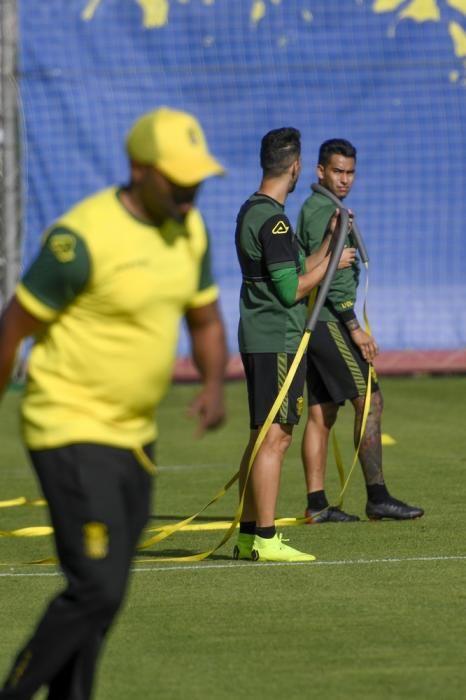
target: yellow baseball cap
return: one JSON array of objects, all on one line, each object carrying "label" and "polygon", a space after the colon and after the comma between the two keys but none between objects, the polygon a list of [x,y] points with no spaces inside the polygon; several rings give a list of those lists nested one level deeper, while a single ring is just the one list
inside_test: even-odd
[{"label": "yellow baseball cap", "polygon": [[135,121],[127,136],[126,145],[128,156],[137,163],[154,166],[168,178],[177,184],[185,186],[196,185],[211,176],[224,174],[225,170],[210,153],[203,130],[198,121],[192,114],[162,107],[143,115]]}]

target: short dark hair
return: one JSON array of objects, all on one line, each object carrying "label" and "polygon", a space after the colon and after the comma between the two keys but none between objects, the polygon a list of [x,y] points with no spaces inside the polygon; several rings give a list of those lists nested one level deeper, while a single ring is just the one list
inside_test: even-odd
[{"label": "short dark hair", "polygon": [[332,155],[341,155],[349,158],[353,158],[356,162],[357,150],[349,140],[335,138],[327,140],[321,144],[318,157],[318,164],[324,166],[328,163]]},{"label": "short dark hair", "polygon": [[289,167],[292,163],[300,157],[301,151],[301,136],[300,131],[292,127],[282,127],[268,132],[262,139],[260,153],[260,163],[265,175],[274,177],[282,175]]}]

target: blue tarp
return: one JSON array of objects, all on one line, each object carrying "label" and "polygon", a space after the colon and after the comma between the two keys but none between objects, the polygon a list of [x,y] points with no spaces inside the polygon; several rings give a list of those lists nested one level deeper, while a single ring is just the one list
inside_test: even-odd
[{"label": "blue tarp", "polygon": [[[25,207],[23,261],[25,267],[37,249],[42,229],[80,198],[111,183],[127,181],[128,170],[122,143],[129,125],[140,113],[164,104],[194,112],[203,124],[212,150],[228,169],[228,176],[207,182],[199,200],[212,235],[216,275],[221,287],[223,312],[227,322],[230,348],[235,352],[240,278],[234,248],[235,215],[241,203],[257,187],[260,177],[258,153],[261,136],[270,129],[289,124],[302,130],[304,167],[300,183],[286,205],[293,222],[314,178],[319,142],[335,136],[349,138],[358,148],[358,177],[347,203],[355,211],[370,253],[369,315],[381,349],[459,348],[466,345],[466,237],[463,233],[466,210],[465,184],[466,140],[466,10],[460,2],[425,0],[144,0],[19,0],[20,38],[19,49]],[[188,343],[183,335],[178,352],[185,355]]]}]

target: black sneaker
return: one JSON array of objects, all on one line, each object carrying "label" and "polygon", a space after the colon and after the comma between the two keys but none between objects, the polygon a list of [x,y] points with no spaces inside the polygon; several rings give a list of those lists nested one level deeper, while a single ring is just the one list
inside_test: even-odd
[{"label": "black sneaker", "polygon": [[418,507],[412,506],[389,496],[386,500],[380,503],[374,503],[370,501],[367,501],[366,508],[366,513],[369,519],[374,520],[379,520],[385,518],[399,520],[409,520],[419,518],[424,514],[424,510]]},{"label": "black sneaker", "polygon": [[355,522],[361,520],[358,516],[349,514],[336,507],[329,506],[325,509],[320,511],[307,508],[305,512],[305,518],[310,519],[309,524],[315,524],[331,522]]}]

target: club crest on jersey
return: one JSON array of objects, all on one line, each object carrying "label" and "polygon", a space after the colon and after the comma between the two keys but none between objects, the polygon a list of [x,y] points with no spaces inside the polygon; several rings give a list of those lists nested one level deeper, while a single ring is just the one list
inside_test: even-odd
[{"label": "club crest on jersey", "polygon": [[75,251],[76,241],[74,237],[68,234],[56,234],[50,238],[48,245],[51,251],[57,260],[62,263],[71,262],[75,257]]},{"label": "club crest on jersey", "polygon": [[108,530],[106,524],[99,522],[92,521],[84,524],[82,529],[83,533],[84,554],[90,559],[104,559],[108,553]]},{"label": "club crest on jersey", "polygon": [[281,235],[286,234],[289,230],[290,227],[283,220],[279,220],[275,225],[273,229],[272,228],[272,233],[275,235]]}]

